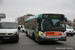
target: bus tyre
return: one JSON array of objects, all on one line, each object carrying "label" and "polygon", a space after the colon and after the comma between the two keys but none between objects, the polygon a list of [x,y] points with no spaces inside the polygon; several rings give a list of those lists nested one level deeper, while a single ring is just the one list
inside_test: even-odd
[{"label": "bus tyre", "polygon": [[32,36],[33,40],[35,40],[35,36],[33,32]]}]

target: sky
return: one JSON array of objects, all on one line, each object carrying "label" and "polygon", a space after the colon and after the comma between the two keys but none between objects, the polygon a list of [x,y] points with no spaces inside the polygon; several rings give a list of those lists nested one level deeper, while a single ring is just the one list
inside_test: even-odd
[{"label": "sky", "polygon": [[74,18],[75,20],[75,0],[0,0],[0,13],[5,13],[7,18],[17,18],[26,14],[28,14],[28,13],[37,15],[43,13],[58,13],[65,14],[65,15],[67,18],[68,19],[72,21],[73,21]]}]

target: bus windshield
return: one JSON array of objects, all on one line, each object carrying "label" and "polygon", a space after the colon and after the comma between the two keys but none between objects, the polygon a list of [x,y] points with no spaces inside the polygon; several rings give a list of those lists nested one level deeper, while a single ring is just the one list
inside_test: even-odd
[{"label": "bus windshield", "polygon": [[41,31],[64,31],[65,29],[65,20],[57,19],[42,19],[41,22]]},{"label": "bus windshield", "polygon": [[17,27],[17,23],[11,22],[3,22],[1,23],[0,24],[0,29],[16,29]]}]

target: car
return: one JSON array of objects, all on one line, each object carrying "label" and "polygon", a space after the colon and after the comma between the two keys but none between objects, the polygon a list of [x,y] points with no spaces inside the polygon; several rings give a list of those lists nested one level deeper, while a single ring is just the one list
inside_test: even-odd
[{"label": "car", "polygon": [[75,34],[75,32],[72,27],[66,24],[66,32],[68,37],[69,35],[72,36]]},{"label": "car", "polygon": [[22,26],[21,24],[21,31],[24,32],[24,28],[25,29],[23,24]]},{"label": "car", "polygon": [[24,32],[25,28],[24,29],[24,25],[20,25],[17,27],[20,27],[20,31],[23,32]]}]

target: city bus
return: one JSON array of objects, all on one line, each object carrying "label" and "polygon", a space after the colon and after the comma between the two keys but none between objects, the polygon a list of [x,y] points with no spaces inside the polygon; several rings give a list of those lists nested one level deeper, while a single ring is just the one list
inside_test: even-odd
[{"label": "city bus", "polygon": [[25,20],[25,32],[27,36],[31,37],[35,40],[39,42],[44,41],[66,41],[66,33],[67,35],[66,30],[66,25],[67,19],[64,14],[40,14],[38,15],[29,17],[29,18]]}]

